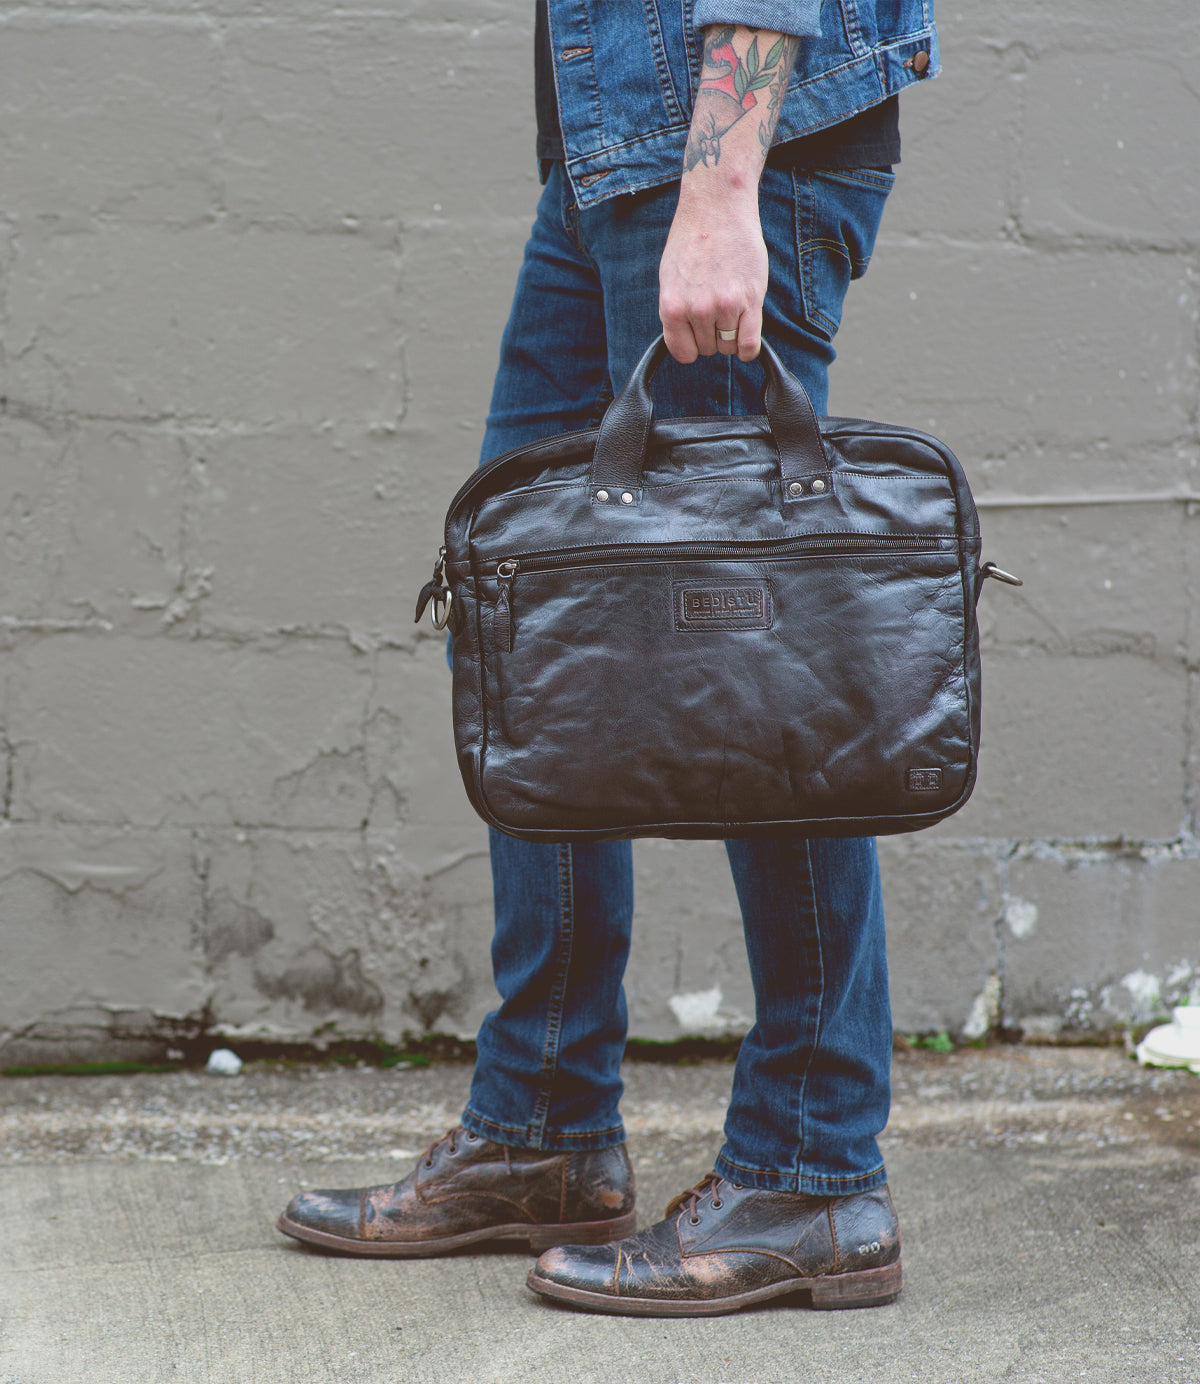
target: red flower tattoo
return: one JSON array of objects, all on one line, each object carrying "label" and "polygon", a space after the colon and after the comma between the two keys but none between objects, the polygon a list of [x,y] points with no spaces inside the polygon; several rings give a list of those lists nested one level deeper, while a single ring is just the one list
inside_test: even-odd
[{"label": "red flower tattoo", "polygon": [[782,37],[773,44],[764,61],[760,59],[757,36],[753,37],[744,61],[733,47],[734,28],[725,26],[713,31],[706,41],[691,135],[685,153],[685,169],[690,170],[701,162],[714,165],[719,162],[721,137],[748,112],[758,106],[756,91],[769,87],[779,78],[778,65],[787,45]]}]

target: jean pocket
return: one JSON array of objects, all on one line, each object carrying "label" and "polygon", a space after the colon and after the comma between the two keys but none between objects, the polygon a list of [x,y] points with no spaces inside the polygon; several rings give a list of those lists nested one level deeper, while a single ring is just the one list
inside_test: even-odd
[{"label": "jean pocket", "polygon": [[866,271],[873,250],[886,199],[896,180],[892,171],[872,167],[841,170],[793,169],[796,215],[796,248],[805,317],[814,329],[831,341],[840,325],[843,303],[850,281],[861,277]]}]

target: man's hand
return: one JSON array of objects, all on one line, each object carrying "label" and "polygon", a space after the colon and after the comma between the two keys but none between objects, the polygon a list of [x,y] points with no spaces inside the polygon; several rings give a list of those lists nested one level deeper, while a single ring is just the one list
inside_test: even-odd
[{"label": "man's hand", "polygon": [[[746,189],[735,191],[719,187],[683,189],[660,265],[660,316],[668,349],[681,363],[690,363],[700,355],[737,353],[742,360],[755,359],[760,348],[763,303],[768,281],[768,256],[758,216],[757,180]],[[733,338],[719,338],[718,331],[734,332]]]},{"label": "man's hand", "polygon": [[759,354],[763,306],[768,280],[768,258],[758,212],[758,183],[798,44],[796,38],[731,26],[714,26],[705,30],[704,57],[685,157],[678,205],[660,265],[660,317],[668,350],[683,364],[719,352],[750,360]]}]

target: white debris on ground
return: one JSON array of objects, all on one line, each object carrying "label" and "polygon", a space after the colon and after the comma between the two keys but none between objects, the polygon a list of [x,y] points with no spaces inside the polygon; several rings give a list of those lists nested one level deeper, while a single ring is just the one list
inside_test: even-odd
[{"label": "white debris on ground", "polygon": [[205,1069],[207,1073],[225,1076],[236,1076],[242,1071],[243,1062],[232,1050],[225,1048],[214,1049],[209,1057]]},{"label": "white debris on ground", "polygon": [[1139,1064],[1162,1067],[1186,1068],[1200,1075],[1200,1006],[1182,1006],[1174,1008],[1172,1023],[1153,1028],[1135,1049]]}]

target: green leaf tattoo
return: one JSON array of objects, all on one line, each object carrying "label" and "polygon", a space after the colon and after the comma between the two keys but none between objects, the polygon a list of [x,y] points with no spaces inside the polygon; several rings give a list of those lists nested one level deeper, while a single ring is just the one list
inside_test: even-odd
[{"label": "green leaf tattoo", "polygon": [[[686,172],[703,163],[714,167],[719,162],[722,136],[749,113],[758,110],[757,133],[764,156],[772,141],[798,40],[784,34],[771,45],[764,62],[760,56],[758,31],[750,30],[750,42],[743,59],[735,46],[736,28],[726,25],[705,29],[702,67],[683,165]],[[754,93],[769,88],[769,100],[763,109]]]}]

